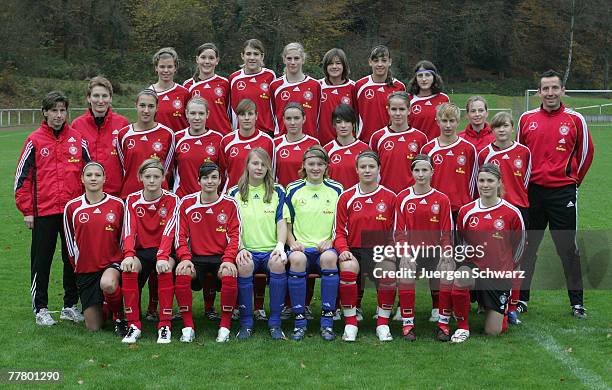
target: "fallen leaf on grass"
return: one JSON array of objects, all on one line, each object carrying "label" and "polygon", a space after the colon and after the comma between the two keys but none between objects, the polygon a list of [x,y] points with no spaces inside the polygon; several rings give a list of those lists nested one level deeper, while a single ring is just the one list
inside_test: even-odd
[{"label": "fallen leaf on grass", "polygon": [[158,354],[155,354],[151,356],[152,359],[156,359],[160,357],[159,356]]},{"label": "fallen leaf on grass", "polygon": [[565,350],[565,351],[569,353],[572,353],[573,352],[572,347],[570,347]]},{"label": "fallen leaf on grass", "polygon": [[94,359],[92,358],[91,358],[87,361],[90,363],[94,363]]},{"label": "fallen leaf on grass", "polygon": [[136,344],[130,344],[128,348],[131,350],[138,350],[139,348],[140,347]]},{"label": "fallen leaf on grass", "polygon": [[[608,338],[612,337],[612,334],[610,333],[607,334],[607,338]],[[20,331],[19,333],[21,333]]]},{"label": "fallen leaf on grass", "polygon": [[76,382],[80,385],[84,384],[84,381],[81,379],[80,379]]},{"label": "fallen leaf on grass", "polygon": [[250,377],[251,376],[247,375],[243,378],[247,379],[250,378]]},{"label": "fallen leaf on grass", "polygon": [[302,362],[300,362],[300,367],[303,369],[307,368],[306,367],[306,365]]}]

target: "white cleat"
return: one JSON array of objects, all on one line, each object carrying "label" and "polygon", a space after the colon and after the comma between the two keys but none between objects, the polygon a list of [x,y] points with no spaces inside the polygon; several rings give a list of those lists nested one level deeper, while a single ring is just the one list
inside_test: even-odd
[{"label": "white cleat", "polygon": [[378,325],[376,329],[376,333],[378,337],[379,341],[392,341],[393,339],[392,335],[391,334],[390,329],[388,325]]},{"label": "white cleat", "polygon": [[333,321],[337,321],[341,320],[341,311],[340,309],[336,309],[333,317]]},{"label": "white cleat", "polygon": [[354,342],[356,339],[358,331],[358,327],[353,325],[345,325],[344,332],[342,338],[342,340],[349,342]]},{"label": "white cleat", "polygon": [[229,329],[224,327],[220,327],[218,331],[218,334],[216,340],[217,343],[221,343],[228,342],[230,338],[230,331]]},{"label": "white cleat", "polygon": [[439,321],[439,310],[438,308],[435,308],[431,309],[431,315],[429,319],[429,322],[434,322],[434,323]]},{"label": "white cleat", "polygon": [[73,307],[65,307],[61,310],[60,315],[60,319],[63,320],[68,320],[77,323],[84,321],[84,318],[80,311],[78,310],[76,306],[71,306]]},{"label": "white cleat", "polygon": [[37,326],[38,325],[45,326],[52,326],[56,324],[56,322],[52,317],[47,308],[42,308],[37,312],[35,317]]},{"label": "white cleat", "polygon": [[461,329],[457,329],[453,335],[451,336],[451,340],[449,340],[453,343],[460,343],[464,342],[469,338],[470,334],[469,330]]},{"label": "white cleat", "polygon": [[253,314],[255,320],[258,321],[268,321],[268,318],[266,313],[264,309],[257,309],[259,310],[255,310]]},{"label": "white cleat", "polygon": [[402,322],[403,320],[401,313],[401,308],[398,306],[394,316],[393,316],[392,320],[395,321]]},{"label": "white cleat", "polygon": [[182,334],[180,338],[180,342],[186,343],[190,343],[194,341],[195,337],[195,332],[193,328],[191,327],[186,327],[182,329]]},{"label": "white cleat", "polygon": [[167,326],[162,326],[158,331],[158,336],[157,343],[160,344],[169,344],[171,341],[171,331],[169,327]]},{"label": "white cleat", "polygon": [[130,326],[126,335],[122,340],[122,343],[133,344],[141,337],[141,331],[139,328],[132,324]]}]

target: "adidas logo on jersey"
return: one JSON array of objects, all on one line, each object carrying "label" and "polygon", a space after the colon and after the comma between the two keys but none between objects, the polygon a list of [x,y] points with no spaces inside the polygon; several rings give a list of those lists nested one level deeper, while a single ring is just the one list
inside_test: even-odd
[{"label": "adidas logo on jersey", "polygon": [[204,213],[209,214],[213,214],[213,212],[211,208],[208,208],[206,212]]},{"label": "adidas logo on jersey", "polygon": [[301,89],[297,86],[295,87],[294,87],[293,91],[295,92],[299,92],[300,90]]},{"label": "adidas logo on jersey", "polygon": [[300,146],[298,145],[296,145],[293,150],[301,150]]},{"label": "adidas logo on jersey", "polygon": [[204,87],[206,89],[210,89],[211,88],[209,84],[207,82]]},{"label": "adidas logo on jersey", "polygon": [[147,208],[150,210],[155,211],[156,209],[155,205],[153,204],[152,204]]},{"label": "adidas logo on jersey", "polygon": [[260,199],[260,198],[258,194],[255,194],[253,197],[253,199]]},{"label": "adidas logo on jersey", "polygon": [[372,204],[374,202],[370,199],[372,198],[368,198],[365,202],[366,203]]},{"label": "adidas logo on jersey", "polygon": [[383,88],[382,86],[378,88],[378,91],[381,92],[385,92],[384,86]]},{"label": "adidas logo on jersey", "polygon": [[96,208],[93,213],[96,214],[100,214],[101,212],[99,208]]},{"label": "adidas logo on jersey", "polygon": [[484,219],[492,219],[492,217],[488,212],[488,214],[484,216]]},{"label": "adidas logo on jersey", "polygon": [[314,199],[318,199],[319,198],[317,194],[315,193],[312,198]]},{"label": "adidas logo on jersey", "polygon": [[562,138],[557,142],[560,144],[565,144],[566,142],[564,138]]},{"label": "adidas logo on jersey", "polygon": [[199,140],[197,140],[194,144],[198,145],[202,145],[202,142]]},{"label": "adidas logo on jersey", "polygon": [[348,149],[343,153],[346,155],[351,155],[352,154],[350,150]]},{"label": "adidas logo on jersey", "polygon": [[576,205],[571,201],[567,204],[566,208],[567,207],[568,208],[573,207]]},{"label": "adidas logo on jersey", "polygon": [[74,137],[70,137],[68,140],[68,142],[76,142],[76,139]]},{"label": "adidas logo on jersey", "polygon": [[140,139],[140,140],[147,141],[148,141],[148,137],[145,135],[143,135]]},{"label": "adidas logo on jersey", "polygon": [[256,83],[257,82],[256,77],[255,79],[254,77],[250,79],[249,82],[254,83]]},{"label": "adidas logo on jersey", "polygon": [[506,160],[510,158],[509,157],[506,153],[502,158],[502,159]]},{"label": "adidas logo on jersey", "polygon": [[454,156],[454,154],[452,150],[451,150],[449,151],[448,151],[446,155],[449,156]]},{"label": "adidas logo on jersey", "polygon": [[426,205],[427,203],[426,199],[422,199],[419,203],[419,204],[423,204]]},{"label": "adidas logo on jersey", "polygon": [[428,101],[424,104],[427,105],[432,105],[431,101]]},{"label": "adidas logo on jersey", "polygon": [[405,142],[405,139],[402,135],[398,140],[398,142]]},{"label": "adidas logo on jersey", "polygon": [[251,147],[250,144],[247,144],[245,147],[245,149],[249,149],[250,151]]},{"label": "adidas logo on jersey", "polygon": [[334,94],[338,94],[338,90],[336,89],[335,89],[330,93]]},{"label": "adidas logo on jersey", "polygon": [[170,100],[168,96],[166,94],[162,99],[163,101],[167,101]]}]

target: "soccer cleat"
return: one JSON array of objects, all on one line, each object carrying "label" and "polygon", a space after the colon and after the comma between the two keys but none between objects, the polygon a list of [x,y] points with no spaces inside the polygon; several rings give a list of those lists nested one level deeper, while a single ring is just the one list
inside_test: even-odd
[{"label": "soccer cleat", "polygon": [[42,308],[37,312],[35,317],[37,326],[38,325],[45,326],[51,326],[56,324],[56,322],[52,317],[49,312],[47,308]]},{"label": "soccer cleat", "polygon": [[336,309],[333,317],[333,321],[337,321],[341,320],[341,311],[340,309]]},{"label": "soccer cleat", "polygon": [[60,315],[60,319],[63,320],[67,320],[72,321],[77,323],[80,322],[84,321],[84,318],[80,311],[78,310],[76,306],[71,306],[73,307],[65,307],[61,310]]},{"label": "soccer cleat", "polygon": [[335,340],[336,336],[332,328],[328,327],[326,328],[321,328],[320,333],[322,338],[326,341],[331,341]]},{"label": "soccer cleat", "polygon": [[181,313],[177,311],[177,312],[173,314],[171,321],[177,321],[182,319]]},{"label": "soccer cleat", "polygon": [[122,338],[126,336],[128,332],[128,324],[126,320],[122,319],[116,319],[114,322],[114,334]]},{"label": "soccer cleat", "polygon": [[395,314],[392,319],[393,321],[397,321],[402,322],[403,320],[401,313],[401,308],[398,306],[396,311]]},{"label": "soccer cleat", "polygon": [[145,318],[145,320],[152,322],[156,322],[159,321],[159,316],[157,312],[155,311],[153,312],[147,312]]},{"label": "soccer cleat", "polygon": [[127,333],[123,339],[122,338],[122,343],[133,344],[141,337],[141,330],[133,324],[129,326],[129,328]]},{"label": "soccer cleat", "polygon": [[292,312],[291,307],[287,306],[284,306],[281,312],[281,320],[287,320],[291,318]]},{"label": "soccer cleat", "polygon": [[432,308],[431,311],[431,315],[429,319],[429,322],[434,322],[434,323],[439,321],[439,309],[437,308]]},{"label": "soccer cleat", "polygon": [[280,326],[272,326],[274,327],[270,327],[269,330],[271,336],[273,340],[286,340],[286,337],[283,331]]},{"label": "soccer cleat", "polygon": [[180,342],[186,343],[190,343],[194,341],[195,337],[195,330],[191,327],[186,327],[182,329],[182,334],[180,338]]},{"label": "soccer cleat", "polygon": [[525,301],[519,301],[517,305],[517,309],[516,309],[518,313],[524,313],[528,311],[528,303]]},{"label": "soccer cleat", "polygon": [[479,304],[477,308],[477,314],[481,314],[485,313],[485,309],[484,306],[483,306]]},{"label": "soccer cleat", "polygon": [[580,319],[585,319],[587,318],[586,309],[583,305],[575,305],[573,306],[572,307],[572,315],[577,318]]},{"label": "soccer cleat", "polygon": [[205,312],[205,317],[210,321],[220,321],[221,317],[213,308],[212,310]]},{"label": "soccer cleat", "polygon": [[234,309],[232,313],[232,320],[237,321],[240,319],[240,313],[239,309]]},{"label": "soccer cleat", "polygon": [[314,318],[312,311],[310,306],[305,306],[305,318],[308,320],[313,320]]},{"label": "soccer cleat", "polygon": [[254,311],[253,315],[255,320],[260,321],[267,321],[268,319],[267,315],[264,309],[257,309],[259,310],[254,310]]},{"label": "soccer cleat", "polygon": [[217,334],[216,341],[217,343],[221,343],[228,342],[230,338],[230,331],[229,329],[224,327],[220,327],[218,331],[218,336]]},{"label": "soccer cleat", "polygon": [[292,340],[296,341],[300,341],[304,339],[306,335],[306,328],[304,327],[300,327],[298,328],[294,328],[292,336]]},{"label": "soccer cleat", "polygon": [[518,312],[516,311],[509,311],[508,314],[508,323],[514,325],[519,325],[521,324],[521,320],[518,317]]},{"label": "soccer cleat", "polygon": [[404,327],[402,330],[403,336],[402,336],[405,341],[413,342],[416,341],[416,335],[414,331],[414,327]]},{"label": "soccer cleat", "polygon": [[251,337],[252,333],[252,328],[250,328],[246,326],[241,326],[241,327],[236,335],[236,338],[239,340],[245,340]]},{"label": "soccer cleat", "polygon": [[358,327],[353,325],[345,325],[344,332],[342,338],[342,340],[349,342],[353,342],[356,341],[356,337],[358,333]]},{"label": "soccer cleat", "polygon": [[450,333],[448,328],[443,328],[439,326],[437,326],[435,331],[437,340],[444,342],[448,342],[451,338]]},{"label": "soccer cleat", "polygon": [[158,336],[157,343],[160,344],[169,344],[171,341],[171,331],[169,327],[167,326],[163,326],[158,329]]},{"label": "soccer cleat", "polygon": [[394,339],[393,338],[391,334],[390,329],[388,325],[380,325],[376,327],[376,334],[380,342],[381,341],[391,341]]},{"label": "soccer cleat", "polygon": [[356,318],[358,322],[362,321],[363,319],[363,312],[361,308],[356,308]]},{"label": "soccer cleat", "polygon": [[452,336],[450,340],[453,343],[460,343],[464,342],[468,339],[470,335],[470,331],[465,329],[457,329],[453,335]]}]

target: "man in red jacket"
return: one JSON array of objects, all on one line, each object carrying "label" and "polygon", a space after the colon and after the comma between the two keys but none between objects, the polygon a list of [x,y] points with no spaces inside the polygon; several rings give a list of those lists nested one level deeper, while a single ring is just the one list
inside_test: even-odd
[{"label": "man in red jacket", "polygon": [[63,211],[67,202],[82,194],[81,173],[84,166],[90,159],[86,143],[79,133],[66,124],[68,99],[62,92],[52,91],[42,101],[43,122],[39,128],[28,136],[21,154],[16,171],[14,189],[17,208],[21,211],[27,228],[32,229],[31,257],[32,305],[38,325],[50,326],[56,324],[47,309],[49,275],[58,233],[62,236],[62,244],[64,303],[60,318],[77,322],[82,321],[84,317],[76,307],[78,297],[75,274],[70,263],[63,230]]},{"label": "man in red jacket", "polygon": [[576,245],[577,211],[577,190],[587,173],[593,159],[594,149],[585,119],[582,115],[564,106],[561,100],[565,90],[561,77],[557,72],[550,70],[542,73],[538,91],[542,104],[539,108],[524,113],[520,118],[517,133],[517,141],[530,148],[532,159],[532,169],[528,191],[529,203],[529,228],[528,245],[522,265],[527,278],[523,280],[518,308],[526,311],[531,279],[534,271],[538,248],[548,224],[557,251],[562,261],[572,313],[577,318],[587,318],[583,304],[583,289],[579,251]]},{"label": "man in red jacket", "polygon": [[111,107],[113,91],[112,85],[108,79],[97,75],[90,80],[87,89],[87,98],[90,108],[82,115],[76,118],[72,123],[72,127],[79,132],[86,141],[91,159],[100,163],[104,168],[106,175],[106,180],[104,184],[104,192],[114,196],[120,197],[123,173],[115,146],[116,141],[119,130],[128,125],[129,121],[123,116],[113,112]]}]

